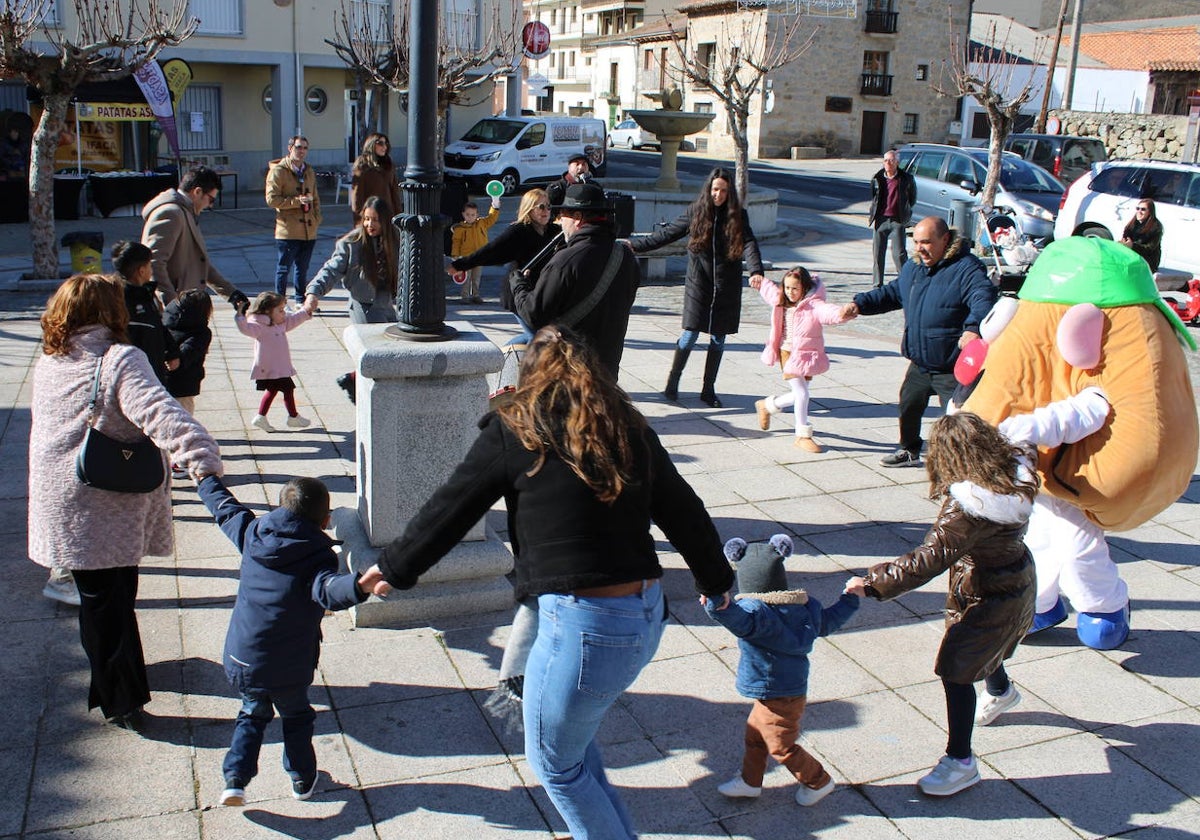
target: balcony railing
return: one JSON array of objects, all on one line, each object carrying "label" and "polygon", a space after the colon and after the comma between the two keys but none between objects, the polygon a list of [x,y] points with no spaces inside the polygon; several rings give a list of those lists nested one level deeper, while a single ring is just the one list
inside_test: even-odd
[{"label": "balcony railing", "polygon": [[866,16],[865,31],[869,33],[882,33],[893,34],[898,31],[898,13],[889,11],[867,11]]},{"label": "balcony railing", "polygon": [[863,95],[880,96],[890,96],[892,91],[892,84],[893,76],[888,74],[863,73],[861,77],[860,93]]}]

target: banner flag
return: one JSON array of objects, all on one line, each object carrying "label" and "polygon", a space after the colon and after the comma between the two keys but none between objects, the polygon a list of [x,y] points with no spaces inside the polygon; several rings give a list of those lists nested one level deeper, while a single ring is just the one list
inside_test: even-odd
[{"label": "banner flag", "polygon": [[161,67],[156,61],[148,61],[140,66],[133,75],[164,132],[173,155],[178,158],[180,154],[175,116],[171,97],[171,93]]}]

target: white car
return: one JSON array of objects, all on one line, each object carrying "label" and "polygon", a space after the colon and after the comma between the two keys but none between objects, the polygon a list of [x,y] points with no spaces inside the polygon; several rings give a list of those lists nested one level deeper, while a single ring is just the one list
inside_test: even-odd
[{"label": "white car", "polygon": [[1170,270],[1200,277],[1200,249],[1195,245],[1200,234],[1200,164],[1138,160],[1109,162],[1096,165],[1068,188],[1058,214],[1054,233],[1056,240],[1072,235],[1096,236],[1119,241],[1139,201],[1144,198],[1154,199],[1156,215],[1163,228],[1161,270]]},{"label": "white car", "polygon": [[649,146],[658,147],[657,137],[652,133],[642,128],[632,119],[625,119],[609,131],[609,146],[631,149]]}]

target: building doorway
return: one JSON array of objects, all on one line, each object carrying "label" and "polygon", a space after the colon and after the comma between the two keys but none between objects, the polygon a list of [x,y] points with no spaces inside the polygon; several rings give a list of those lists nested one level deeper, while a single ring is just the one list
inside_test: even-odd
[{"label": "building doorway", "polygon": [[884,129],[886,112],[862,111],[862,124],[860,140],[860,154],[869,155],[879,155],[883,154],[884,136]]}]

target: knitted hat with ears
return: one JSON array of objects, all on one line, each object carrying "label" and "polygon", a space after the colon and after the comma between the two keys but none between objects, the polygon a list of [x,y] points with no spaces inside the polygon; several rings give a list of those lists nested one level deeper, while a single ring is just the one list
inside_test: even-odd
[{"label": "knitted hat with ears", "polygon": [[735,566],[739,594],[780,592],[789,590],[783,560],[793,553],[793,544],[791,538],[785,534],[776,534],[764,543],[747,544],[745,540],[737,537],[731,539],[724,545],[724,552],[728,560]]}]

